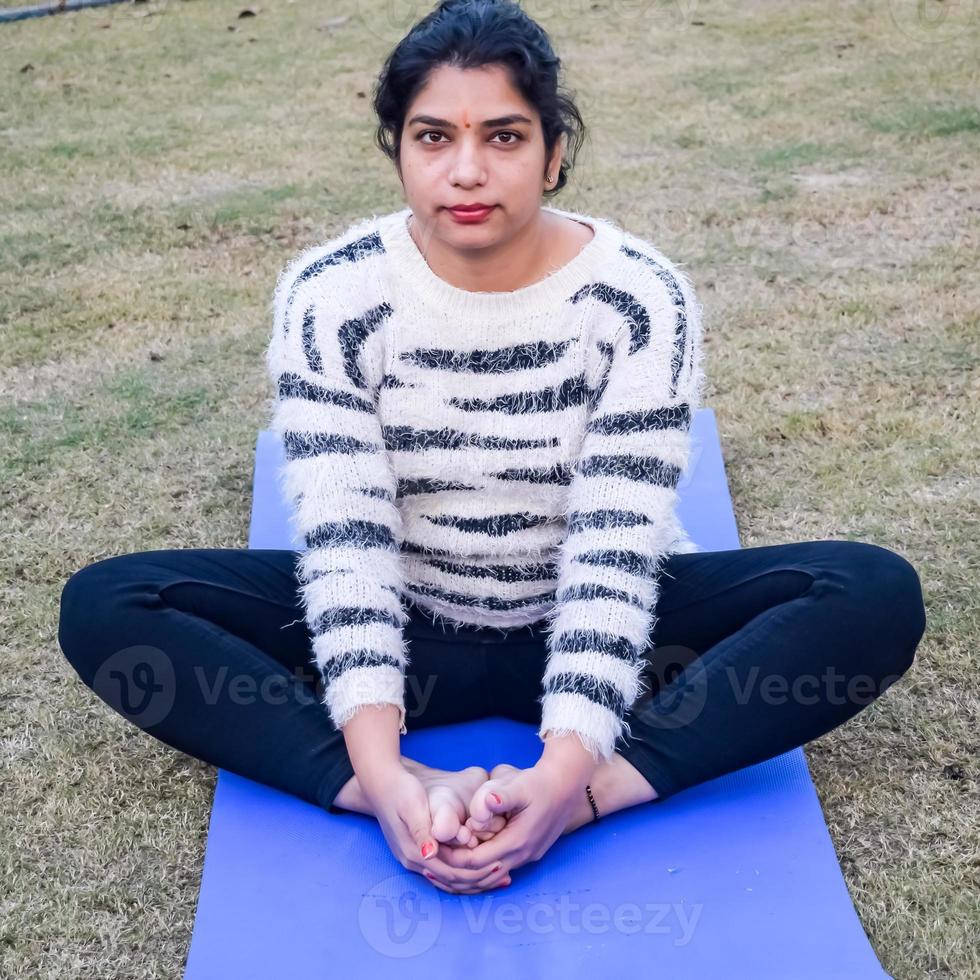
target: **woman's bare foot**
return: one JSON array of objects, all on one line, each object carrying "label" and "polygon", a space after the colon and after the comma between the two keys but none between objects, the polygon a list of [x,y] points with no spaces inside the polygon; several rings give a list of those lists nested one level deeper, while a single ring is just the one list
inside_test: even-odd
[{"label": "woman's bare foot", "polygon": [[[597,767],[590,781],[590,787],[600,813],[600,817],[637,804],[654,800],[659,796],[644,776],[619,753]],[[474,847],[478,843],[489,839],[506,824],[506,812],[487,798],[486,794],[497,788],[504,788],[522,770],[503,762],[494,767],[489,774],[490,785],[477,787],[482,797],[475,796],[468,801],[469,816],[464,824],[473,834],[467,846]],[[567,834],[594,820],[594,815],[587,796],[583,791],[580,803],[562,834]],[[490,815],[493,823],[481,818],[484,814]],[[506,792],[502,805],[506,807]]]},{"label": "woman's bare foot", "polygon": [[[472,833],[467,845],[471,848],[490,839],[506,825],[506,814],[500,813],[493,814],[488,807],[489,819],[477,819],[472,814],[472,808],[479,803],[475,794],[467,802],[471,815],[467,817],[464,826]],[[486,793],[492,791],[495,787],[504,786],[521,770],[507,763],[499,763],[491,770],[488,776],[488,780],[477,789]],[[487,787],[486,782],[492,782],[494,784]]]},{"label": "woman's bare foot", "polygon": [[[471,766],[458,771],[450,771],[432,768],[402,755],[401,760],[406,769],[414,774],[426,789],[433,823],[433,836],[436,840],[452,845],[467,845],[472,839],[472,833],[465,823],[467,816],[467,806],[477,789],[491,777],[488,771],[481,766]],[[369,815],[374,815],[360,788],[355,774],[344,786],[332,802],[335,807]],[[502,816],[498,822],[501,827],[507,821]]]}]

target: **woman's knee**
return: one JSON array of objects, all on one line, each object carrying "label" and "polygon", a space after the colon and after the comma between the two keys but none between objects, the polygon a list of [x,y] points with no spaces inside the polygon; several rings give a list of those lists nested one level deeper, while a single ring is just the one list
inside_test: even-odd
[{"label": "woman's knee", "polygon": [[917,647],[926,629],[926,612],[921,581],[917,570],[905,557],[887,548],[865,541],[840,541],[838,551],[847,572],[847,590],[876,636],[882,641],[879,647],[888,658],[888,669],[902,675],[911,667]]},{"label": "woman's knee", "polygon": [[141,558],[140,554],[124,554],[103,559],[88,565],[73,573],[62,588],[59,613],[58,641],[64,655],[84,679],[90,679],[97,669],[115,618],[120,612],[128,594],[139,580],[138,564]]}]

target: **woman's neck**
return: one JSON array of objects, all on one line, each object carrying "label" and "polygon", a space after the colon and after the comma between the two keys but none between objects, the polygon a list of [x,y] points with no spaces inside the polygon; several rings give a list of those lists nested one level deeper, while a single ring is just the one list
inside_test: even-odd
[{"label": "woman's neck", "polygon": [[435,238],[423,247],[414,215],[410,216],[407,230],[434,274],[457,288],[475,292],[511,292],[533,284],[571,261],[595,237],[592,228],[580,222],[541,210],[536,219],[528,223],[529,227],[503,246],[490,246],[465,252],[443,248]]},{"label": "woman's neck", "polygon": [[[420,247],[411,231],[412,210],[406,207],[383,218],[379,226],[381,242],[390,259],[389,271],[394,297],[407,308],[445,323],[479,322],[500,330],[529,318],[559,313],[565,303],[599,274],[604,262],[616,261],[623,236],[621,228],[597,218],[548,206],[543,208],[548,218],[540,228],[547,231],[548,246],[522,268],[512,257],[506,267],[499,262],[488,264],[485,250],[480,250],[482,268],[479,274],[440,262],[438,248]],[[469,287],[457,285],[465,280]]]}]

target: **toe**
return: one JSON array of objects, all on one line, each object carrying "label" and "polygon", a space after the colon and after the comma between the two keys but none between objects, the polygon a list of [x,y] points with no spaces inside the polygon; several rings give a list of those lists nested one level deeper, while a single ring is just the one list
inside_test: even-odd
[{"label": "toe", "polygon": [[489,808],[487,796],[495,790],[495,786],[491,780],[480,786],[474,794],[470,802],[468,809],[473,829],[482,830],[487,829],[494,815]]},{"label": "toe", "polygon": [[449,843],[455,839],[460,830],[460,821],[458,812],[452,804],[436,794],[430,794],[430,811],[432,815],[432,834],[435,839],[444,843]]}]

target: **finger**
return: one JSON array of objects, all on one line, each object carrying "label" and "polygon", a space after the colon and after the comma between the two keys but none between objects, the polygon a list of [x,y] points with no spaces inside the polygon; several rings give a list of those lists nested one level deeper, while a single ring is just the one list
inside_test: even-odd
[{"label": "finger", "polygon": [[498,865],[497,870],[487,875],[475,883],[474,887],[480,888],[481,890],[485,890],[496,887],[502,883],[505,879],[509,879],[510,872],[507,866],[502,865]]},{"label": "finger", "polygon": [[506,825],[506,820],[495,817],[490,829],[486,831],[477,831],[473,833],[467,846],[472,848],[477,846],[477,844],[490,840]]},{"label": "finger", "polygon": [[470,817],[477,825],[479,829],[487,829],[490,821],[497,811],[491,808],[494,804],[499,807],[502,803],[501,789],[492,781],[488,781],[475,792],[470,802],[469,811]]},{"label": "finger", "polygon": [[436,881],[430,881],[431,884],[438,889],[454,895],[477,895],[494,888],[504,887],[511,884],[510,877],[488,888],[462,887],[448,887]]},{"label": "finger", "polygon": [[498,795],[504,808],[512,803],[517,806],[517,813],[505,815],[495,814],[490,823],[496,818],[496,822],[500,829],[488,840],[483,836],[484,830],[477,828],[476,836],[481,839],[477,847],[459,851],[446,857],[447,862],[458,868],[472,868],[479,865],[504,860],[511,868],[524,862],[514,859],[522,841],[523,825],[516,836],[510,829],[517,829],[516,821],[520,821],[520,815],[528,805],[527,789],[516,782],[500,788]]},{"label": "finger", "polygon": [[435,887],[440,890],[452,894],[461,894],[460,889],[456,887],[451,887],[440,881],[430,874],[426,873],[425,876],[428,881]]},{"label": "finger", "polygon": [[486,826],[477,826],[475,821],[468,817],[465,824],[471,831],[478,834],[489,833],[493,834],[499,831],[506,825],[508,818],[506,814],[494,814]]},{"label": "finger", "polygon": [[455,794],[450,794],[444,787],[437,787],[428,793],[429,805],[432,818],[432,834],[434,839],[444,843],[452,843],[456,838],[460,828],[463,817],[460,813],[461,801]]},{"label": "finger", "polygon": [[479,843],[475,848],[460,848],[455,851],[440,856],[455,869],[489,868],[494,864],[502,862],[513,868],[518,863],[514,859],[520,844],[520,839],[516,830],[512,832],[510,827],[506,827],[487,841]]},{"label": "finger", "polygon": [[[410,867],[418,871],[429,870],[442,883],[448,886],[458,885],[465,886],[489,873],[493,865],[474,864],[467,868],[456,867],[442,859],[455,849],[451,846],[440,842],[433,837],[431,831],[431,813],[427,796],[423,791],[404,805],[399,811],[403,824],[418,848],[417,857],[410,860]],[[411,853],[411,845],[406,845]]]},{"label": "finger", "polygon": [[511,884],[510,870],[498,864],[492,872],[476,881],[463,884],[451,884],[441,880],[431,873],[427,868],[422,871],[425,877],[434,885],[443,891],[447,891],[457,895],[476,895],[482,892]]},{"label": "finger", "polygon": [[467,886],[488,875],[499,862],[495,861],[486,864],[480,863],[467,866],[460,863],[458,858],[454,857],[457,853],[471,853],[468,847],[449,847],[443,844],[437,857],[431,857],[427,860],[419,863],[418,871],[424,872],[429,871],[445,884]]},{"label": "finger", "polygon": [[469,818],[472,822],[473,829],[480,830],[486,830],[495,816],[502,814],[513,808],[514,804],[510,802],[518,794],[497,782],[490,780],[480,786],[471,799],[468,808]]},{"label": "finger", "polygon": [[427,867],[423,867],[422,873],[430,882],[447,890],[459,893],[473,894],[485,889],[487,882],[496,882],[509,873],[499,862],[490,869],[475,873],[471,878],[460,880],[447,879],[435,873]]},{"label": "finger", "polygon": [[402,823],[415,843],[415,853],[423,860],[428,860],[438,853],[439,841],[433,836],[432,817],[427,794],[419,785],[419,792],[402,801],[397,810]]}]

